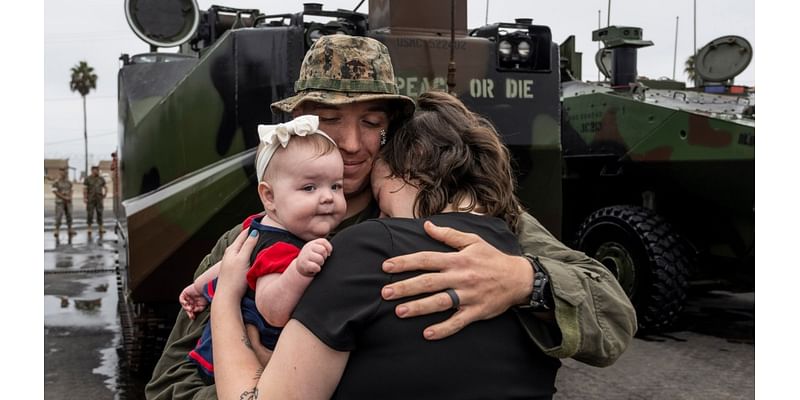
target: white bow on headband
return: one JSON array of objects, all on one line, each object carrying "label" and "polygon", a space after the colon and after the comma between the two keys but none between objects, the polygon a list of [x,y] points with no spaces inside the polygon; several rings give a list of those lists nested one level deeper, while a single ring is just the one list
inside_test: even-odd
[{"label": "white bow on headband", "polygon": [[261,150],[256,156],[256,164],[258,181],[261,182],[265,170],[270,160],[279,146],[286,148],[292,135],[301,136],[305,136],[311,134],[320,134],[335,144],[335,142],[326,134],[318,129],[319,125],[319,118],[315,115],[304,115],[285,123],[274,125],[258,125],[259,140],[265,144]]}]

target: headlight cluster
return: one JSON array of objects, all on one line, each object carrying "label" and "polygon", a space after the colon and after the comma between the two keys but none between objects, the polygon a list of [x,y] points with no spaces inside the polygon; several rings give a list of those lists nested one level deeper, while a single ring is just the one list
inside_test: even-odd
[{"label": "headlight cluster", "polygon": [[517,18],[514,23],[496,23],[483,26],[470,31],[470,36],[487,38],[494,43],[498,70],[503,71],[538,72],[550,72],[554,69],[551,63],[552,53],[551,48],[552,44],[552,35],[548,26],[532,25],[532,19],[526,18]]},{"label": "headlight cluster", "polygon": [[311,23],[306,30],[306,43],[309,47],[321,37],[326,35],[339,34],[352,34],[349,29],[341,24],[332,21],[326,24],[315,23]]},{"label": "headlight cluster", "polygon": [[532,58],[532,46],[530,41],[527,36],[522,32],[513,32],[501,38],[497,46],[500,64],[503,68],[513,68],[521,64],[527,63]]}]

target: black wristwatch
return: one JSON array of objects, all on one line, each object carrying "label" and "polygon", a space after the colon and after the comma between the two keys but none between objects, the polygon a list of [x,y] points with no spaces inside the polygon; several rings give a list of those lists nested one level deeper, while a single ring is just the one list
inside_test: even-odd
[{"label": "black wristwatch", "polygon": [[525,309],[529,309],[535,312],[543,312],[553,310],[554,303],[551,291],[549,277],[538,258],[538,257],[525,254],[525,257],[530,263],[534,273],[532,292],[527,305],[521,305],[518,307]]}]

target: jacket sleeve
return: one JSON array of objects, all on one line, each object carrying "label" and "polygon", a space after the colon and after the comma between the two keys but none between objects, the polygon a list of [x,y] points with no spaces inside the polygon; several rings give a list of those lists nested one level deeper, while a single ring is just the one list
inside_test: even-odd
[{"label": "jacket sleeve", "polygon": [[[145,395],[148,400],[165,399],[193,399],[197,400],[206,399],[217,399],[215,386],[205,384],[200,375],[196,366],[187,359],[187,355],[195,346],[209,320],[210,312],[210,306],[193,320],[189,319],[183,311],[179,313],[172,331],[168,339],[162,354],[154,369],[151,379],[145,387]],[[229,244],[233,242],[243,228],[238,224],[220,238],[210,253],[203,260],[195,272],[195,278],[222,259],[225,250]]]},{"label": "jacket sleeve", "polygon": [[637,324],[634,308],[613,275],[600,263],[581,252],[570,249],[550,234],[534,217],[526,213],[521,217],[519,238],[524,254],[537,257],[549,276],[554,299],[556,326],[548,325],[528,311],[517,309],[517,315],[533,340],[548,355],[559,358],[571,358],[595,366],[607,366],[613,364],[626,349],[636,331]]}]

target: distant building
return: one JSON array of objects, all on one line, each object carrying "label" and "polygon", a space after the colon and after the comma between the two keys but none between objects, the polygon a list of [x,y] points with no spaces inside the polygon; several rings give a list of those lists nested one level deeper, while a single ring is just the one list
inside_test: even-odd
[{"label": "distant building", "polygon": [[112,161],[110,160],[101,160],[98,164],[100,175],[107,179],[111,178],[113,176],[113,172],[111,168],[112,166]]},{"label": "distant building", "polygon": [[68,159],[44,159],[44,174],[45,178],[53,181],[57,180],[60,176],[60,170],[69,168],[69,164]]}]

